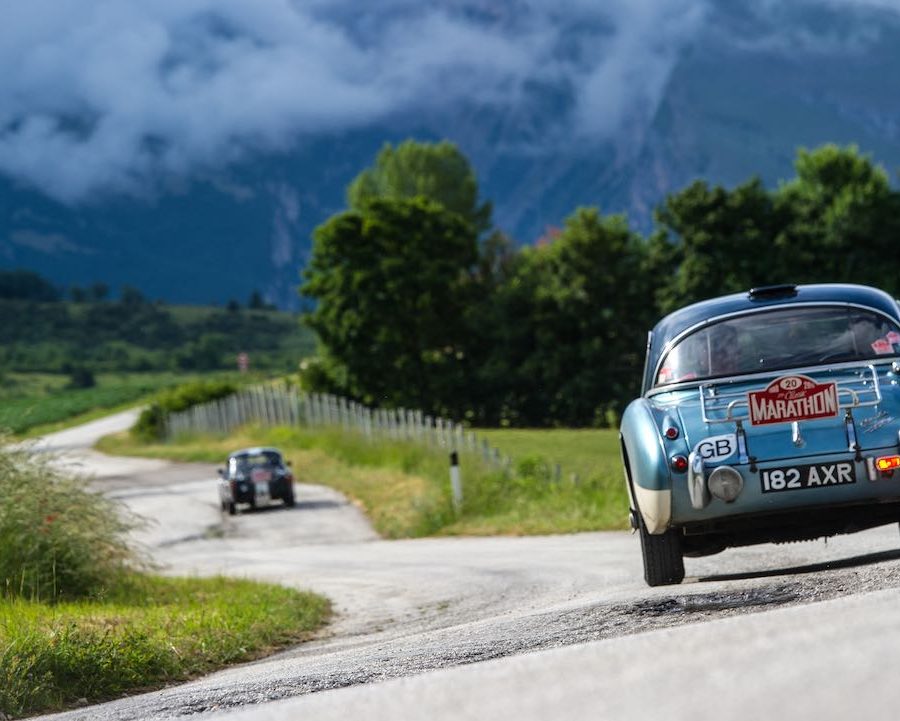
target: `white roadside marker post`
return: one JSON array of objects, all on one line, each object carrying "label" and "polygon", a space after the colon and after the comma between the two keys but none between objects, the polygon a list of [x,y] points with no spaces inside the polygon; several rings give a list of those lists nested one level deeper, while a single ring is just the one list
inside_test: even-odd
[{"label": "white roadside marker post", "polygon": [[463,498],[462,493],[462,482],[459,464],[458,452],[454,450],[450,454],[450,478],[452,498],[454,509],[457,515],[461,512]]}]

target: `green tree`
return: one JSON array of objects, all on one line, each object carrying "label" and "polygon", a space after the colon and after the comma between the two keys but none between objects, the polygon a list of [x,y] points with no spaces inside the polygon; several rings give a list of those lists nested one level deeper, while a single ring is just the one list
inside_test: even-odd
[{"label": "green tree", "polygon": [[0,300],[25,300],[43,302],[54,302],[60,300],[60,292],[48,281],[37,273],[26,270],[16,270],[4,271],[0,270]]},{"label": "green tree", "polygon": [[468,160],[455,145],[447,141],[428,143],[407,140],[394,147],[388,143],[380,150],[373,167],[363,170],[350,184],[347,193],[349,208],[361,212],[372,199],[407,199],[422,196],[442,204],[445,208],[462,216],[480,234],[491,226],[491,203],[479,204],[477,178]]},{"label": "green tree", "polygon": [[90,298],[94,301],[97,302],[103,301],[107,299],[109,295],[109,287],[107,284],[100,282],[94,282],[89,289]]},{"label": "green tree", "polygon": [[506,422],[516,425],[581,425],[604,424],[636,389],[647,328],[655,312],[648,301],[650,285],[644,270],[648,251],[641,238],[630,230],[624,216],[603,216],[594,208],[581,208],[568,219],[563,230],[550,244],[523,250],[478,315],[486,320],[480,328],[481,343],[491,351],[477,365],[479,370],[478,397],[488,400],[482,410],[487,422]]},{"label": "green tree", "polygon": [[274,305],[270,305],[263,299],[262,294],[258,290],[254,290],[250,295],[250,298],[247,302],[247,307],[251,310],[274,310],[275,306]]},{"label": "green tree", "polygon": [[771,194],[757,177],[730,190],[720,186],[711,187],[703,181],[696,181],[682,191],[668,196],[656,212],[658,230],[650,242],[650,254],[653,273],[658,281],[657,302],[662,314],[692,302],[750,288],[755,285],[792,281],[792,270],[778,262],[775,238],[786,222],[785,208],[776,206]]},{"label": "green tree", "polygon": [[433,200],[419,197],[410,199],[372,199],[361,209],[337,214],[315,230],[311,260],[303,274],[302,294],[316,301],[315,310],[305,315],[305,322],[316,331],[323,346],[323,360],[307,378],[321,388],[341,392],[370,404],[419,408],[429,411],[458,414],[467,361],[464,316],[471,290],[471,269],[478,258],[475,231],[464,219]]},{"label": "green tree", "polygon": [[900,281],[883,272],[883,266],[900,256],[900,195],[890,188],[887,173],[855,148],[826,145],[811,151],[799,150],[795,165],[796,176],[771,193],[755,178],[731,190],[699,181],[668,197],[656,212],[658,229],[649,243],[654,273],[661,281],[656,296],[661,314],[691,302],[760,285],[778,283],[853,282],[873,285],[900,294]]},{"label": "green tree", "polygon": [[774,196],[783,217],[789,218],[777,237],[779,261],[794,281],[801,282],[843,281],[874,285],[895,293],[900,292],[900,280],[883,270],[900,258],[900,195],[891,189],[887,173],[852,146],[842,148],[835,145],[826,145],[811,151],[800,150],[796,162],[796,178],[782,185]]},{"label": "green tree", "polygon": [[135,309],[146,304],[147,300],[140,290],[130,285],[124,285],[121,289],[119,303],[123,308]]},{"label": "green tree", "polygon": [[205,333],[177,353],[176,362],[179,368],[189,370],[211,370],[222,368],[225,364],[225,357],[228,350],[229,340],[226,336],[218,333]]}]

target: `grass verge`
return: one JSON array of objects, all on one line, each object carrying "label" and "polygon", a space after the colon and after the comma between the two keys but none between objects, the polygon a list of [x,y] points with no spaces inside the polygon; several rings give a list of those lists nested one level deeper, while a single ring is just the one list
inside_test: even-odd
[{"label": "grass verge", "polygon": [[[500,449],[518,459],[509,473],[502,472],[465,453],[461,457],[465,504],[458,515],[451,506],[447,453],[410,443],[380,440],[373,442],[355,434],[334,430],[250,427],[228,437],[193,436],[180,438],[174,443],[139,444],[126,433],[102,439],[99,449],[111,454],[148,456],[188,461],[222,462],[229,451],[247,445],[275,445],[292,461],[297,481],[332,486],[360,503],[381,535],[391,538],[449,535],[543,534],[624,528],[627,521],[627,499],[619,463],[615,431],[510,431],[524,436],[491,439]],[[557,482],[554,470],[558,448],[567,449],[567,462]],[[573,482],[571,473],[578,473],[578,483]]]},{"label": "grass verge", "polygon": [[257,658],[279,647],[302,640],[326,621],[331,609],[323,597],[277,586],[224,578],[178,579],[135,574],[104,598],[52,604],[12,598],[0,599],[0,710],[12,716],[59,709],[83,699],[93,702],[108,699],[127,691],[148,689],[168,682],[184,680],[227,664]]},{"label": "grass verge", "polygon": [[326,620],[329,609],[326,599],[280,587],[228,579],[167,579],[143,574],[148,564],[128,543],[128,533],[138,523],[114,500],[88,489],[85,479],[55,466],[50,458],[21,446],[11,446],[0,439],[0,717],[56,709],[78,700],[99,701],[131,689],[142,689],[207,671],[227,663],[247,659],[303,637]]}]

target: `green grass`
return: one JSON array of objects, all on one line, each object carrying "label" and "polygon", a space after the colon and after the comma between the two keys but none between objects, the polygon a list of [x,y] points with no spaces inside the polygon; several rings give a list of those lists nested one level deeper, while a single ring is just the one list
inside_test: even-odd
[{"label": "green grass", "polygon": [[[451,507],[447,452],[408,443],[382,440],[371,441],[352,433],[294,428],[247,428],[229,437],[187,436],[172,443],[140,444],[125,434],[104,439],[99,447],[107,453],[170,458],[188,461],[222,462],[228,451],[241,446],[261,444],[279,446],[292,461],[297,481],[330,485],[359,502],[383,537],[394,538],[444,535],[542,534],[626,528],[627,502],[615,431],[490,431],[483,435],[516,461],[508,474],[483,463],[477,455],[461,454],[465,504],[458,516]],[[563,465],[560,481],[554,479],[554,463]],[[573,482],[572,473],[578,473],[578,482]]]},{"label": "green grass", "polygon": [[82,389],[67,388],[68,376],[59,374],[31,374],[7,373],[0,382],[0,428],[14,434],[31,436],[56,430],[62,427],[89,420],[136,404],[146,399],[159,390],[177,385],[201,376],[194,374],[167,372],[151,373],[97,374],[95,387]]},{"label": "green grass", "polygon": [[553,467],[559,463],[562,480],[571,480],[572,474],[577,474],[579,481],[597,481],[607,486],[611,491],[620,486],[624,493],[624,479],[619,450],[618,431],[611,429],[478,429],[476,433],[506,454],[519,461],[534,456],[542,458]]},{"label": "green grass", "polygon": [[0,599],[0,710],[12,716],[59,709],[82,698],[92,701],[106,700],[129,690],[142,690],[205,673],[227,664],[253,659],[285,645],[301,641],[326,621],[330,612],[328,601],[319,596],[281,587],[233,579],[174,579],[136,575],[107,598],[50,605],[21,599]]}]

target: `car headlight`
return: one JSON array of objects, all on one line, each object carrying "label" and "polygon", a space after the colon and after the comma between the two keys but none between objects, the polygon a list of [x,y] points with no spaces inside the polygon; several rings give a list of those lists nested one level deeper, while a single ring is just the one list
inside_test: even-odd
[{"label": "car headlight", "polygon": [[716,497],[728,503],[733,502],[741,492],[743,488],[743,479],[740,473],[730,466],[719,466],[713,470],[708,479],[708,487],[711,494]]}]

